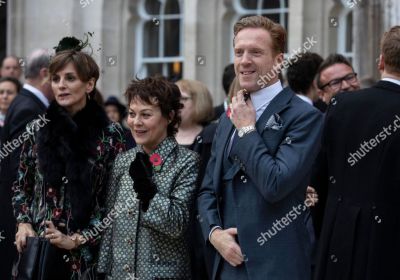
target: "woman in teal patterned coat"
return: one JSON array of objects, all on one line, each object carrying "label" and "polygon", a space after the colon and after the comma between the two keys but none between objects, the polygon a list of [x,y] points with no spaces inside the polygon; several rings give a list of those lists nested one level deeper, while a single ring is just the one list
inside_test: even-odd
[{"label": "woman in teal patterned coat", "polygon": [[[55,99],[50,105],[45,115],[27,125],[26,131],[21,135],[25,140],[21,154],[17,180],[14,184],[13,206],[18,226],[15,243],[20,253],[26,245],[26,237],[39,235],[49,239],[52,244],[63,250],[60,256],[66,267],[56,268],[60,271],[49,279],[80,279],[84,271],[88,272],[97,259],[100,235],[90,234],[101,220],[104,211],[105,191],[111,168],[116,155],[124,150],[124,132],[118,124],[110,124],[104,111],[92,98],[96,91],[95,85],[99,75],[99,68],[90,56],[78,50],[67,50],[58,52],[51,62],[49,68],[51,83]],[[68,273],[61,273],[66,269]]]},{"label": "woman in teal patterned coat", "polygon": [[180,92],[177,86],[161,78],[148,78],[132,81],[126,92],[129,106],[128,124],[138,146],[118,156],[113,167],[107,198],[108,219],[112,222],[104,232],[100,252],[98,271],[107,275],[107,279],[136,279],[146,280],[161,279],[190,279],[190,261],[188,249],[185,239],[185,234],[189,225],[195,192],[198,169],[198,156],[193,152],[178,145],[174,137],[180,121],[179,111],[182,107],[180,100]]}]

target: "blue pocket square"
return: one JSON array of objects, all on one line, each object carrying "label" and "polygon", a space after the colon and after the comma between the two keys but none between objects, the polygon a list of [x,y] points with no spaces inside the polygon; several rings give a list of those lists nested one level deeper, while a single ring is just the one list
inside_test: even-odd
[{"label": "blue pocket square", "polygon": [[265,129],[280,130],[283,126],[283,122],[280,116],[276,113],[272,115],[271,115],[266,124],[264,128]]}]

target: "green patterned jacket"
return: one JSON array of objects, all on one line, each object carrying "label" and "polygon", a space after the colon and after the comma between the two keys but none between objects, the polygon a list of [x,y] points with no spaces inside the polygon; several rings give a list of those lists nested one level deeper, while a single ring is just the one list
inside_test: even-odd
[{"label": "green patterned jacket", "polygon": [[134,183],[129,174],[129,167],[137,152],[143,150],[140,146],[119,155],[114,164],[110,181],[106,205],[108,213],[104,228],[98,267],[99,273],[107,273],[107,279],[123,280],[130,279],[152,280],[157,279],[190,279],[190,262],[188,248],[186,240],[186,232],[189,224],[190,214],[195,197],[199,160],[197,154],[183,147],[179,146],[173,137],[167,137],[150,155],[158,154],[161,158],[162,164],[153,172],[153,180],[157,187],[158,192],[151,201],[147,212],[139,211],[139,202],[133,189]]}]

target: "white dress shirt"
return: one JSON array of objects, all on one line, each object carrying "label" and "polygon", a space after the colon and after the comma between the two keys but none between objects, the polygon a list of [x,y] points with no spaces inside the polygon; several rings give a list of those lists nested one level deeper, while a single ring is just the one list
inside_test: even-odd
[{"label": "white dress shirt", "polygon": [[382,81],[387,81],[392,82],[398,85],[400,85],[400,80],[398,80],[391,78],[383,78]]},{"label": "white dress shirt", "polygon": [[259,118],[270,103],[282,90],[283,89],[280,81],[278,79],[278,81],[270,86],[261,89],[257,91],[250,94],[251,98],[251,100],[256,111],[256,120],[260,119]]},{"label": "white dress shirt", "polygon": [[296,94],[298,97],[307,103],[311,105],[313,105],[313,104],[312,100],[308,97],[304,95],[300,94]]}]

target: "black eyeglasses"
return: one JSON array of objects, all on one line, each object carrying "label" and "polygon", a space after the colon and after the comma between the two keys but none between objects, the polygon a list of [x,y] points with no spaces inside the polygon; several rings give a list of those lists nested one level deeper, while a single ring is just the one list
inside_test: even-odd
[{"label": "black eyeglasses", "polygon": [[357,73],[350,73],[343,77],[336,79],[332,80],[329,82],[321,86],[320,88],[322,91],[325,87],[329,86],[332,90],[339,90],[341,87],[343,81],[345,81],[349,83],[353,83],[357,81]]}]

